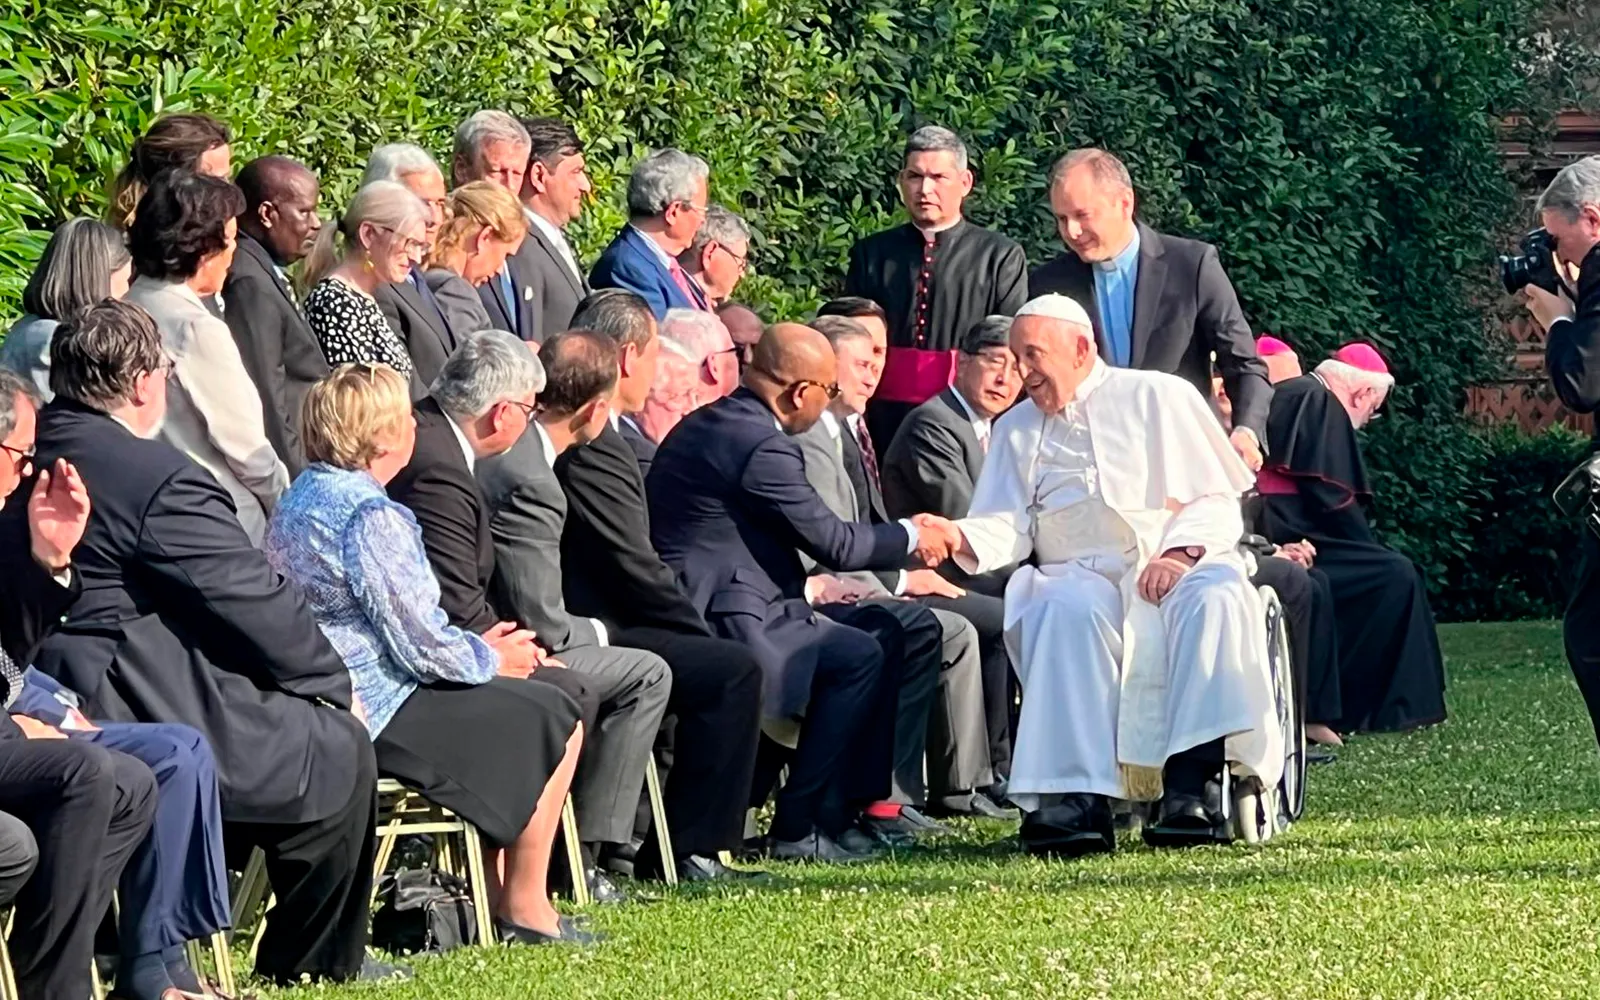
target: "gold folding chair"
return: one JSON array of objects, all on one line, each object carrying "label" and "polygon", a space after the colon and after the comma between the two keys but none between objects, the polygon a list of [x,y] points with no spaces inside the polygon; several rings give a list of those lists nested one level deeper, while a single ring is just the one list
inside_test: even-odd
[{"label": "gold folding chair", "polygon": [[592,901],[586,878],[581,849],[581,842],[572,798],[570,794],[565,797],[562,809],[561,822],[566,850],[574,903],[579,906],[589,905]]},{"label": "gold folding chair", "polygon": [[671,837],[667,822],[662,785],[653,753],[647,760],[647,765],[645,774],[647,791],[654,822],[665,882],[670,886],[676,886],[679,881]]},{"label": "gold folding chair", "polygon": [[5,919],[5,934],[0,934],[0,1000],[21,1000],[5,937],[9,934],[10,924],[10,914]]},{"label": "gold folding chair", "polygon": [[[465,878],[475,911],[479,943],[492,945],[496,941],[492,919],[481,838],[476,826],[449,810],[429,801],[420,794],[393,780],[381,779],[378,783],[379,809],[378,834],[379,839],[374,866],[372,904],[376,903],[380,880],[390,861],[399,836],[403,834],[434,834],[437,859],[441,868]],[[452,836],[460,836],[462,850],[459,858],[449,841]]]}]

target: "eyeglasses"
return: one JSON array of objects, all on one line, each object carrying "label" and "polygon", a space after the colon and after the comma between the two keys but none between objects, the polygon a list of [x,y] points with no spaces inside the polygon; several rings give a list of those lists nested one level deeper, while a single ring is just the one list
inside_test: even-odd
[{"label": "eyeglasses", "polygon": [[20,449],[0,442],[0,449],[13,456],[13,472],[19,476],[26,476],[31,473],[36,454],[33,450]]},{"label": "eyeglasses", "polygon": [[426,256],[430,249],[429,244],[424,241],[401,237],[396,229],[384,225],[374,224],[374,228],[387,232],[402,239],[404,249],[407,255],[420,257]]},{"label": "eyeglasses", "polygon": [[689,211],[699,215],[704,216],[708,211],[710,205],[696,205],[689,201],[680,201],[676,203]]},{"label": "eyeglasses", "polygon": [[822,389],[830,401],[839,396],[841,389],[837,382],[831,383],[824,383],[816,380],[802,379],[784,384],[780,378],[764,368],[751,364],[747,370],[755,372],[771,381],[783,384],[785,392],[790,392],[814,386]]},{"label": "eyeglasses", "polygon": [[740,348],[736,346],[712,352],[706,356],[702,364],[708,374],[715,376],[715,364],[716,360],[725,355],[733,355],[738,356],[740,352]]},{"label": "eyeglasses", "polygon": [[744,255],[740,255],[735,253],[724,244],[718,243],[714,243],[716,248],[726,254],[735,261],[741,274],[748,269],[749,263],[749,259],[748,254]]},{"label": "eyeglasses", "polygon": [[526,418],[529,422],[533,421],[538,409],[537,404],[529,404],[514,400],[507,400],[507,402],[523,410]]}]

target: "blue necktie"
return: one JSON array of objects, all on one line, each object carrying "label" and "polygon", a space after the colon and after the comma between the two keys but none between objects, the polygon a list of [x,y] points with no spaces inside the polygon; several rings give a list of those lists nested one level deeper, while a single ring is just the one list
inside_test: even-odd
[{"label": "blue necktie", "polygon": [[519,313],[515,289],[509,275],[508,269],[503,266],[497,277],[502,298],[505,304],[508,318],[512,328],[509,332],[519,333]]}]

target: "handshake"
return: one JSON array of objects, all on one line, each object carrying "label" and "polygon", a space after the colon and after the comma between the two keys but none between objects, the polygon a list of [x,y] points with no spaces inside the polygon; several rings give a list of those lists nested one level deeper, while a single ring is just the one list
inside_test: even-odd
[{"label": "handshake", "polygon": [[914,550],[916,557],[927,567],[934,568],[946,561],[962,548],[964,540],[960,530],[954,522],[934,514],[923,513],[912,516],[909,521],[918,529],[917,545]]}]

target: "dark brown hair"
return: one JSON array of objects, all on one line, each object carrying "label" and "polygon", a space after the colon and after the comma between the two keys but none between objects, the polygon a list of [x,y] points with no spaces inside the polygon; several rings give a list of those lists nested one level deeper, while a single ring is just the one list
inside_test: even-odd
[{"label": "dark brown hair", "polygon": [[146,133],[133,144],[128,163],[115,180],[110,201],[110,214],[112,223],[125,230],[131,225],[139,200],[157,175],[171,169],[194,171],[204,152],[231,142],[231,132],[226,124],[208,115],[195,113],[182,113],[163,116],[152,123]]},{"label": "dark brown hair", "polygon": [[154,321],[139,305],[108,298],[62,322],[54,331],[51,343],[50,386],[54,395],[102,410],[112,409],[129,399],[138,376],[154,371],[166,362],[160,336]]},{"label": "dark brown hair", "polygon": [[236,218],[246,209],[243,193],[229,181],[182,171],[170,171],[157,176],[140,201],[128,236],[136,274],[164,280],[182,281],[194,275],[206,257],[226,248],[226,221]]}]

